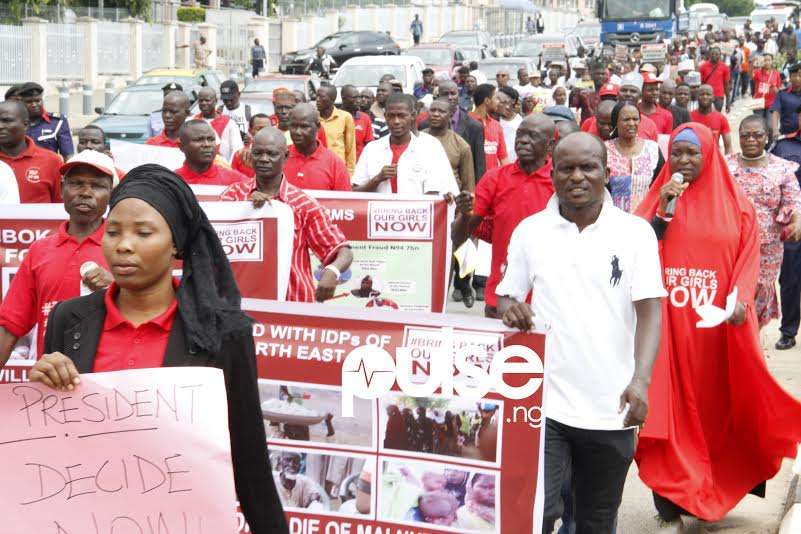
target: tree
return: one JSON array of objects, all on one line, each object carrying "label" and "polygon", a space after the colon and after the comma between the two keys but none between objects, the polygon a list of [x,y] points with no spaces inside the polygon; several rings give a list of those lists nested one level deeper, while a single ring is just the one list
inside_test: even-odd
[{"label": "tree", "polygon": [[43,8],[49,6],[60,5],[63,3],[59,0],[8,0],[8,7],[13,21],[17,22],[25,16],[36,16],[40,14]]}]

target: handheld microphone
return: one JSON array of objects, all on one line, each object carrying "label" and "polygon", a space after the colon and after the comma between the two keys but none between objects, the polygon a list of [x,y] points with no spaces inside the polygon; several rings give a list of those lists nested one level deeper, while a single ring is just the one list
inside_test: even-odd
[{"label": "handheld microphone", "polygon": [[[666,207],[665,213],[667,217],[673,217],[675,213],[676,204],[679,196],[676,196],[671,198]],[[676,183],[680,184],[684,183],[684,178],[682,174],[677,172],[671,176],[671,180]]]}]

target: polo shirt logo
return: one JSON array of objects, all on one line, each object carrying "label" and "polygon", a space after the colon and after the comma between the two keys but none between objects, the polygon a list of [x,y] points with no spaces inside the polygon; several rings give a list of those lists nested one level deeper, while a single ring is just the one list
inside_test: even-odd
[{"label": "polo shirt logo", "polygon": [[38,167],[30,167],[26,172],[26,180],[31,183],[39,183],[41,180],[40,172]]},{"label": "polo shirt logo", "polygon": [[614,288],[618,285],[621,279],[623,272],[619,266],[619,258],[614,254],[611,262],[612,270],[610,281],[610,283]]}]

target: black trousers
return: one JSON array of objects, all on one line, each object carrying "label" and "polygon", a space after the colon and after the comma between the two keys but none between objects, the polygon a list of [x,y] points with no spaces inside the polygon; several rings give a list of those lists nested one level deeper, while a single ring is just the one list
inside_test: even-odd
[{"label": "black trousers", "polygon": [[575,510],[576,534],[610,534],[614,532],[617,512],[621,502],[626,476],[634,455],[635,445],[635,433],[634,429],[620,430],[591,430],[575,428],[547,418],[545,432],[544,472],[545,488],[543,534],[552,534],[555,522],[563,515],[564,507],[561,490],[567,478],[571,477]]},{"label": "black trousers", "polygon": [[794,338],[798,332],[801,319],[801,243],[784,243],[784,255],[779,278],[781,302],[781,323],[780,330],[781,334]]}]

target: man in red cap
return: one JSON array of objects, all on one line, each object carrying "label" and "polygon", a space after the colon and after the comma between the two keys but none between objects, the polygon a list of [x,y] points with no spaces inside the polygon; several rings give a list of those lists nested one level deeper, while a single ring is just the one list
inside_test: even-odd
[{"label": "man in red cap", "polygon": [[61,197],[59,168],[63,162],[58,154],[37,145],[26,133],[29,124],[28,111],[20,101],[5,101],[0,104],[0,161],[8,165],[13,170],[18,187],[20,202],[25,203],[47,203],[60,202]]},{"label": "man in red cap", "polygon": [[642,114],[649,118],[655,123],[659,133],[669,135],[673,129],[673,115],[669,110],[662,108],[659,104],[659,93],[661,81],[649,72],[643,72],[643,83],[642,96],[639,108]]},{"label": "man in red cap", "polygon": [[[604,83],[598,92],[600,101],[599,104],[604,101],[617,102],[619,91],[619,86],[612,83]],[[581,124],[581,130],[597,136],[599,135],[597,124],[597,112],[596,115]]]},{"label": "man in red cap", "polygon": [[14,277],[0,308],[0,367],[6,364],[17,341],[37,326],[36,347],[41,354],[47,319],[52,308],[59,302],[107,287],[112,280],[106,266],[101,244],[104,231],[104,216],[112,190],[118,181],[113,162],[109,156],[95,150],[85,150],[73,156],[70,161],[55,169],[63,177],[62,186],[64,207],[70,218],[54,233],[32,244]]}]

